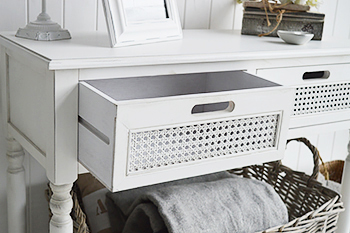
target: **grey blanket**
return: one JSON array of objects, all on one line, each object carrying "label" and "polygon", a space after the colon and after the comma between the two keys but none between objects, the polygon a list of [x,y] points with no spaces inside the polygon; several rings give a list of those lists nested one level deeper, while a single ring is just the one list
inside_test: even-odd
[{"label": "grey blanket", "polygon": [[286,207],[280,198],[271,186],[262,182],[238,177],[226,172],[222,172],[209,175],[203,176],[146,187],[115,193],[111,193],[107,194],[107,205],[113,232],[124,233],[135,233],[139,232],[146,233],[161,233],[165,232],[176,233],[216,233],[251,233],[264,230],[274,226],[281,225],[288,222],[288,216]]}]

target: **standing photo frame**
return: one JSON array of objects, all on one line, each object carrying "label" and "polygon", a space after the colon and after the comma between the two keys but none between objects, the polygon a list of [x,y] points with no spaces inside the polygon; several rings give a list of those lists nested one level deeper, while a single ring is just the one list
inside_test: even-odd
[{"label": "standing photo frame", "polygon": [[143,44],[164,41],[174,40],[182,38],[182,29],[177,6],[176,0],[103,0],[103,4],[110,40],[111,47],[119,47],[139,44]]}]

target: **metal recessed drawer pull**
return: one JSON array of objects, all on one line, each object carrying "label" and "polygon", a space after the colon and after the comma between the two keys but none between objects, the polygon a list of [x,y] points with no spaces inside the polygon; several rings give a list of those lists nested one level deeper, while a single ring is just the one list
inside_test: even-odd
[{"label": "metal recessed drawer pull", "polygon": [[85,166],[109,188],[113,191],[123,190],[178,179],[210,173],[250,164],[281,159],[283,154],[292,102],[293,90],[255,76],[239,71],[218,72],[109,79],[84,81],[79,84],[79,160]]},{"label": "metal recessed drawer pull", "polygon": [[302,78],[304,79],[302,80],[318,79],[328,79],[330,75],[330,72],[328,71],[314,71],[312,72],[306,72],[304,73]]}]

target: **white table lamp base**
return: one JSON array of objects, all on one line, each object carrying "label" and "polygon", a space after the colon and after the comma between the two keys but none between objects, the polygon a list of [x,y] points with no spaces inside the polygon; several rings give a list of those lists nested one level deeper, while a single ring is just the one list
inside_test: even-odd
[{"label": "white table lamp base", "polygon": [[42,7],[42,13],[39,14],[36,21],[28,23],[25,28],[19,28],[16,34],[17,38],[18,37],[35,40],[44,41],[51,41],[56,40],[71,39],[71,37],[69,31],[65,29],[62,29],[60,25],[52,21],[51,20],[50,16],[46,13],[46,2],[43,0]]}]

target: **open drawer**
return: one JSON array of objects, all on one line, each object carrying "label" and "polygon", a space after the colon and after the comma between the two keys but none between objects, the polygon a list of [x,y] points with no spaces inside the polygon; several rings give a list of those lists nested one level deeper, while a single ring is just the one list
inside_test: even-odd
[{"label": "open drawer", "polygon": [[79,96],[79,160],[87,168],[111,190],[116,191],[209,173],[257,163],[281,159],[283,155],[291,110],[294,90],[240,71],[221,72],[109,79],[85,81],[80,83]]},{"label": "open drawer", "polygon": [[258,75],[271,81],[295,88],[296,92],[294,98],[294,105],[290,122],[290,128],[294,129],[307,126],[312,126],[339,122],[350,121],[350,83],[349,79],[350,73],[350,64],[332,64],[334,65],[312,66],[307,66],[283,68],[263,69],[257,71]]}]

